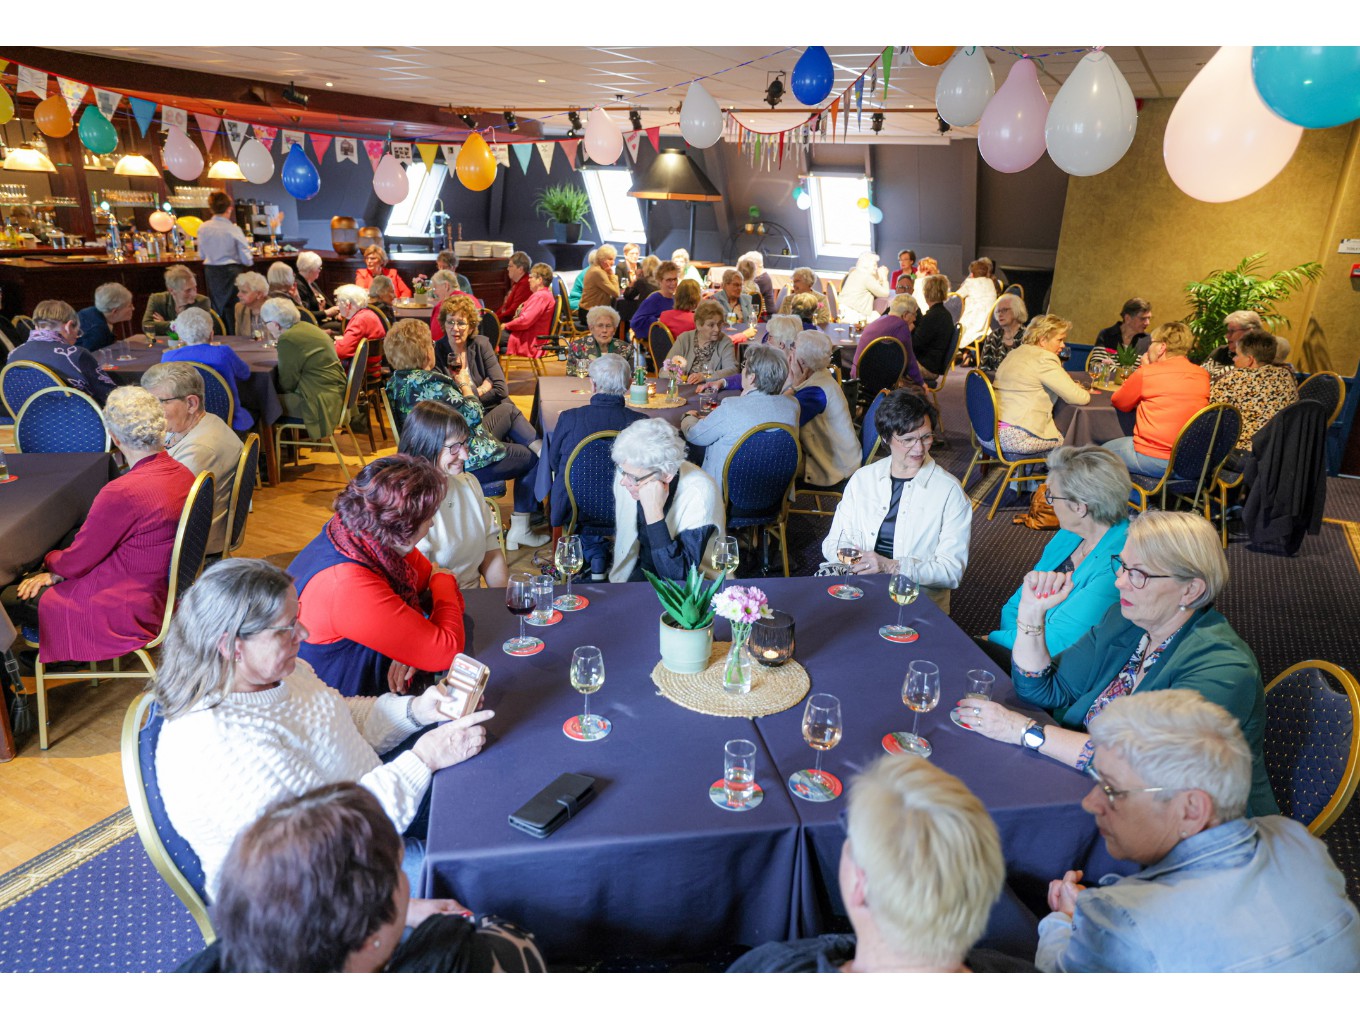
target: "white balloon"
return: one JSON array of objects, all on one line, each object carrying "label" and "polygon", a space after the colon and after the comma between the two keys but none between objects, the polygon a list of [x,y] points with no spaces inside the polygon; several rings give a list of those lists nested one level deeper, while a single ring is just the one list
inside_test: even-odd
[{"label": "white balloon", "polygon": [[584,134],[584,145],[587,156],[599,164],[612,164],[619,158],[623,147],[623,138],[620,128],[603,108],[598,107],[590,112]]},{"label": "white balloon", "polygon": [[163,164],[165,169],[181,180],[192,181],[197,180],[204,168],[204,160],[203,153],[193,141],[178,126],[173,126],[169,129],[163,153]]},{"label": "white balloon", "polygon": [[248,181],[255,184],[263,184],[272,178],[276,167],[269,151],[258,139],[250,138],[245,141],[238,154],[237,161],[242,172]]},{"label": "white balloon", "polygon": [[406,171],[399,160],[389,152],[379,161],[373,180],[373,190],[380,200],[390,205],[396,205],[405,200],[409,193],[409,179]]},{"label": "white balloon", "polygon": [[811,196],[805,192],[797,197],[796,204],[799,209],[806,210],[810,208],[812,204]]},{"label": "white balloon", "polygon": [[1282,119],[1265,105],[1255,87],[1251,67],[1251,47],[1222,47],[1190,83],[1171,112],[1164,137],[1164,162],[1173,181],[1185,194],[1206,202],[1228,202],[1255,192],[1274,178],[1291,159],[1304,129]]},{"label": "white balloon", "polygon": [[1048,153],[1058,167],[1073,176],[1088,176],[1100,173],[1115,165],[1126,153],[1136,135],[1137,107],[1131,90],[1113,58],[1103,51],[1087,53],[1072,72],[1052,102],[1046,122],[1045,135]]},{"label": "white balloon", "polygon": [[718,105],[700,82],[695,82],[690,85],[683,103],[680,119],[681,133],[687,143],[698,148],[709,148],[721,138],[723,130],[723,115]]},{"label": "white balloon", "polygon": [[946,65],[937,84],[936,105],[940,117],[953,126],[970,126],[978,121],[995,91],[994,77],[989,63],[981,47],[960,47]]}]

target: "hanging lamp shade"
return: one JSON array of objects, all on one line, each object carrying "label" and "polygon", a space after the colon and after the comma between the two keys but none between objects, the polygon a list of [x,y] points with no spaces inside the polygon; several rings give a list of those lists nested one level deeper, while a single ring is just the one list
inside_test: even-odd
[{"label": "hanging lamp shade", "polygon": [[137,177],[155,177],[160,176],[154,165],[143,155],[136,153],[132,153],[123,156],[115,167],[113,172],[119,175]]},{"label": "hanging lamp shade", "polygon": [[46,155],[32,146],[27,144],[9,149],[3,164],[3,169],[16,171],[56,173],[56,168]]},{"label": "hanging lamp shade", "polygon": [[239,165],[234,159],[226,158],[214,161],[207,172],[207,177],[211,179],[245,181],[246,178]]},{"label": "hanging lamp shade", "polygon": [[631,197],[655,200],[672,200],[698,202],[717,202],[722,200],[722,195],[686,151],[679,149],[666,149],[659,153],[628,193]]}]

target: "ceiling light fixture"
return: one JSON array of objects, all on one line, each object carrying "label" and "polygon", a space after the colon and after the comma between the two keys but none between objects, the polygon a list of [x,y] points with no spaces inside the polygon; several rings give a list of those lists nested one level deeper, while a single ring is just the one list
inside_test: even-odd
[{"label": "ceiling light fixture", "polygon": [[208,179],[242,181],[247,179],[235,159],[224,158],[214,161],[207,173]]},{"label": "ceiling light fixture", "polygon": [[504,118],[506,129],[511,132],[518,130],[518,122],[513,111],[508,109],[504,111]]},{"label": "ceiling light fixture", "polygon": [[632,126],[635,131],[639,131],[643,130],[641,110],[635,107],[629,110],[629,118]]},{"label": "ceiling light fixture", "polygon": [[118,175],[140,177],[159,177],[159,173],[147,157],[138,153],[131,153],[123,156],[115,167],[113,172]]},{"label": "ceiling light fixture", "polygon": [[768,81],[763,100],[773,109],[782,101],[785,89],[783,79],[785,72],[781,71],[776,74],[774,78]]},{"label": "ceiling light fixture", "polygon": [[883,128],[885,120],[885,114],[881,111],[877,111],[873,113],[871,120],[872,133],[879,134]]},{"label": "ceiling light fixture", "polygon": [[475,130],[477,126],[477,119],[470,113],[464,113],[459,115],[459,119],[471,130]]},{"label": "ceiling light fixture", "polygon": [[951,125],[946,121],[938,113],[936,114],[937,130],[941,135],[947,134],[951,129]]},{"label": "ceiling light fixture", "polygon": [[333,87],[333,83],[329,81],[328,81],[324,83],[326,87],[331,88],[329,87]]},{"label": "ceiling light fixture", "polygon": [[22,143],[19,147],[8,148],[3,164],[3,170],[56,173],[56,169],[45,153],[27,139],[22,120],[20,124]]}]

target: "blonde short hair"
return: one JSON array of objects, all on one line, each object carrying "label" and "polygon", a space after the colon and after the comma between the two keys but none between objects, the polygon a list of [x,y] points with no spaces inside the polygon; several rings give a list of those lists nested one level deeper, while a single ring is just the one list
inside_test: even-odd
[{"label": "blonde short hair", "polygon": [[109,394],[102,413],[106,429],[117,444],[139,452],[153,452],[163,449],[167,423],[160,401],[140,386],[122,386],[116,388]]},{"label": "blonde short hair", "polygon": [[1067,333],[1071,328],[1071,322],[1056,315],[1046,314],[1035,317],[1028,325],[1023,335],[1023,344],[1037,344],[1051,339],[1061,333]]},{"label": "blonde short hair", "polygon": [[383,351],[393,370],[426,369],[432,361],[434,356],[432,335],[428,324],[417,318],[403,318],[395,324],[385,337]]},{"label": "blonde short hair", "polygon": [[607,262],[611,266],[617,258],[617,250],[614,245],[605,244],[595,250],[593,262],[598,264]]},{"label": "blonde short hair", "polygon": [[1058,447],[1047,455],[1049,485],[1059,482],[1065,497],[1085,504],[1091,517],[1100,524],[1112,526],[1127,518],[1127,500],[1132,484],[1128,468],[1120,457],[1100,446]]},{"label": "blonde short hair", "polygon": [[1151,333],[1151,341],[1164,343],[1166,356],[1181,356],[1188,355],[1195,343],[1195,338],[1189,327],[1184,322],[1174,321],[1157,326]]},{"label": "blonde short hair", "polygon": [[38,303],[35,307],[31,316],[34,321],[35,325],[49,325],[55,328],[67,322],[78,321],[78,316],[73,307],[64,301],[57,299],[48,299]]},{"label": "blonde short hair", "polygon": [[1205,582],[1205,592],[1186,608],[1194,609],[1212,603],[1227,583],[1229,575],[1228,564],[1216,530],[1210,522],[1197,515],[1184,512],[1148,510],[1130,522],[1125,548],[1135,543],[1142,559],[1152,572],[1170,575],[1179,580],[1186,581],[1197,578]]},{"label": "blonde short hair", "polygon": [[546,287],[551,285],[553,277],[553,268],[545,263],[535,263],[529,268],[528,273],[539,280]]},{"label": "blonde short hair", "polygon": [[942,274],[934,274],[926,278],[922,286],[922,294],[929,306],[943,301],[948,297],[951,285],[948,277]]},{"label": "blonde short hair", "polygon": [[381,246],[375,245],[370,245],[363,250],[363,254],[365,258],[370,254],[375,253],[379,256],[382,265],[386,265],[388,259],[387,254]]}]

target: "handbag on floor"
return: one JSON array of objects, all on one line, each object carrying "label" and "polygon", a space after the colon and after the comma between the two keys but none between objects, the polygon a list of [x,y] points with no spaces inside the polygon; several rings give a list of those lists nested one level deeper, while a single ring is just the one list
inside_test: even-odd
[{"label": "handbag on floor", "polygon": [[1033,494],[1028,512],[1018,515],[1012,520],[1012,524],[1021,524],[1033,530],[1056,530],[1060,527],[1055,511],[1047,499],[1047,482],[1040,484]]}]

